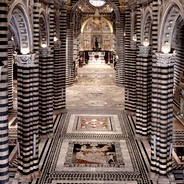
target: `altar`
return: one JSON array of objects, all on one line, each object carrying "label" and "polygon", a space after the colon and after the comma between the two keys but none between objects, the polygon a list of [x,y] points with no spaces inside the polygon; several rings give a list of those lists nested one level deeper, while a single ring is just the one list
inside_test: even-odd
[{"label": "altar", "polygon": [[101,51],[90,51],[88,52],[89,56],[89,60],[104,60],[105,52]]}]

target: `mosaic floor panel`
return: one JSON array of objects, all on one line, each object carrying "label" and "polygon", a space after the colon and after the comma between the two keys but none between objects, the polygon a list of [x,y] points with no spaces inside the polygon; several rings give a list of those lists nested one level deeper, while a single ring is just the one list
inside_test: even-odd
[{"label": "mosaic floor panel", "polygon": [[117,115],[104,115],[90,114],[92,115],[86,114],[82,114],[78,115],[76,114],[72,114],[70,118],[69,124],[68,126],[67,133],[98,133],[117,134],[122,134],[121,128],[120,127],[120,123]]},{"label": "mosaic floor panel", "polygon": [[127,146],[125,140],[116,141],[106,140],[101,140],[100,142],[97,140],[91,141],[90,139],[88,140],[69,140],[65,139],[63,142],[60,152],[56,167],[56,171],[78,171],[80,168],[80,171],[126,171],[133,172],[133,169]]}]

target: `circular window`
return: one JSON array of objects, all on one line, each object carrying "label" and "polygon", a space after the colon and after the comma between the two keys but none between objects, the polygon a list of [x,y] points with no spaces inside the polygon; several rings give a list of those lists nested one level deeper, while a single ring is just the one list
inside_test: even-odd
[{"label": "circular window", "polygon": [[91,4],[96,7],[100,7],[104,5],[106,2],[105,0],[89,0],[90,4]]}]

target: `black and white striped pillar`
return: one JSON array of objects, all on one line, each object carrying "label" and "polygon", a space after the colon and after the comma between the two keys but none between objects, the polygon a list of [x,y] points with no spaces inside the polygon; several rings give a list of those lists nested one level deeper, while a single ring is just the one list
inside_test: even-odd
[{"label": "black and white striped pillar", "polygon": [[163,54],[165,53],[156,53],[157,62],[153,63],[152,86],[152,111],[151,134],[151,169],[152,173],[156,173],[160,175],[164,175],[168,173],[172,168],[172,161],[171,157],[172,149],[172,134],[173,112],[173,90],[174,60],[174,55],[169,53]]},{"label": "black and white striped pillar", "polygon": [[48,137],[52,134],[53,128],[53,77],[53,58],[51,52],[51,48],[47,47],[45,48],[40,48],[39,67],[39,132],[42,138],[47,137]]},{"label": "black and white striped pillar", "polygon": [[145,136],[149,135],[150,131],[151,115],[151,85],[152,79],[151,81],[152,73],[152,66],[151,61],[152,63],[150,49],[152,49],[148,46],[139,46],[139,54],[137,58],[136,69],[136,94],[137,98],[136,107],[136,133],[141,136]]},{"label": "black and white striped pillar", "polygon": [[125,19],[125,14],[123,11],[120,16],[120,23],[117,24],[116,31],[116,52],[117,56],[116,61],[117,61],[116,68],[116,84],[120,86],[124,85],[125,83],[125,54],[124,41],[125,29],[124,31]]},{"label": "black and white striped pillar", "polygon": [[12,111],[13,109],[13,61],[14,63],[13,58],[13,41],[9,40],[8,43],[8,101],[9,111]]},{"label": "black and white striped pillar", "polygon": [[9,180],[9,156],[8,137],[8,38],[7,33],[8,35],[7,28],[7,14],[7,7],[6,0],[1,0],[0,3],[0,36],[1,40],[0,49],[0,183],[5,184],[7,184]]},{"label": "black and white striped pillar", "polygon": [[60,10],[60,30],[60,39],[54,43],[54,79],[53,83],[54,87],[54,113],[57,114],[64,113],[62,112],[66,111],[66,5],[63,5]]},{"label": "black and white striped pillar", "polygon": [[66,47],[67,46],[66,50],[67,54],[66,61],[66,85],[69,86],[73,84],[74,82],[74,72],[73,68],[74,70],[73,63],[74,65],[73,60],[73,25],[72,22],[67,30],[67,43]]},{"label": "black and white striped pillar", "polygon": [[134,113],[135,112],[136,102],[136,80],[131,80],[136,78],[136,49],[137,51],[136,41],[132,40],[131,35],[131,11],[130,9],[126,9],[125,14],[125,67],[124,65],[125,71],[125,109],[129,111]]},{"label": "black and white striped pillar", "polygon": [[39,64],[39,54],[38,56],[40,46],[39,39],[40,30],[39,26],[39,13],[41,5],[38,0],[35,0],[33,7],[33,54],[23,55],[16,55],[17,67],[18,98],[17,107],[17,133],[18,141],[17,139],[18,155],[18,159],[17,157],[18,165],[16,177],[20,179],[22,183],[23,182],[28,182],[39,174],[39,148],[38,150],[39,144]]},{"label": "black and white striped pillar", "polygon": [[38,63],[36,62],[36,58],[35,54],[28,54],[26,55],[16,55],[15,57],[17,64],[17,79],[18,87],[17,118],[17,132],[18,138],[17,142],[18,152],[18,169],[17,167],[18,172],[16,176],[18,178],[23,182],[27,182],[33,179],[38,173],[39,167],[38,150],[39,126],[38,128],[39,118],[39,92],[38,67]]}]

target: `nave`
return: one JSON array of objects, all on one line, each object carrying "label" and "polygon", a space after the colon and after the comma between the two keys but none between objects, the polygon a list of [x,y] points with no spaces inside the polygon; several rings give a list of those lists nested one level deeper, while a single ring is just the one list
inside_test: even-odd
[{"label": "nave", "polygon": [[115,86],[115,73],[112,66],[104,64],[96,64],[92,63],[78,69],[78,79],[74,85],[67,88],[66,92],[67,100],[67,111],[65,114],[54,116],[54,132],[53,137],[42,144],[40,152],[41,154],[40,161],[41,174],[40,179],[35,180],[32,184],[80,184],[84,183],[95,184],[144,184],[152,183],[149,180],[148,161],[147,154],[143,152],[145,148],[149,150],[149,145],[147,141],[140,142],[135,138],[134,125],[134,120],[124,110],[124,103],[120,104],[120,101],[124,102],[123,98],[124,88]]}]

